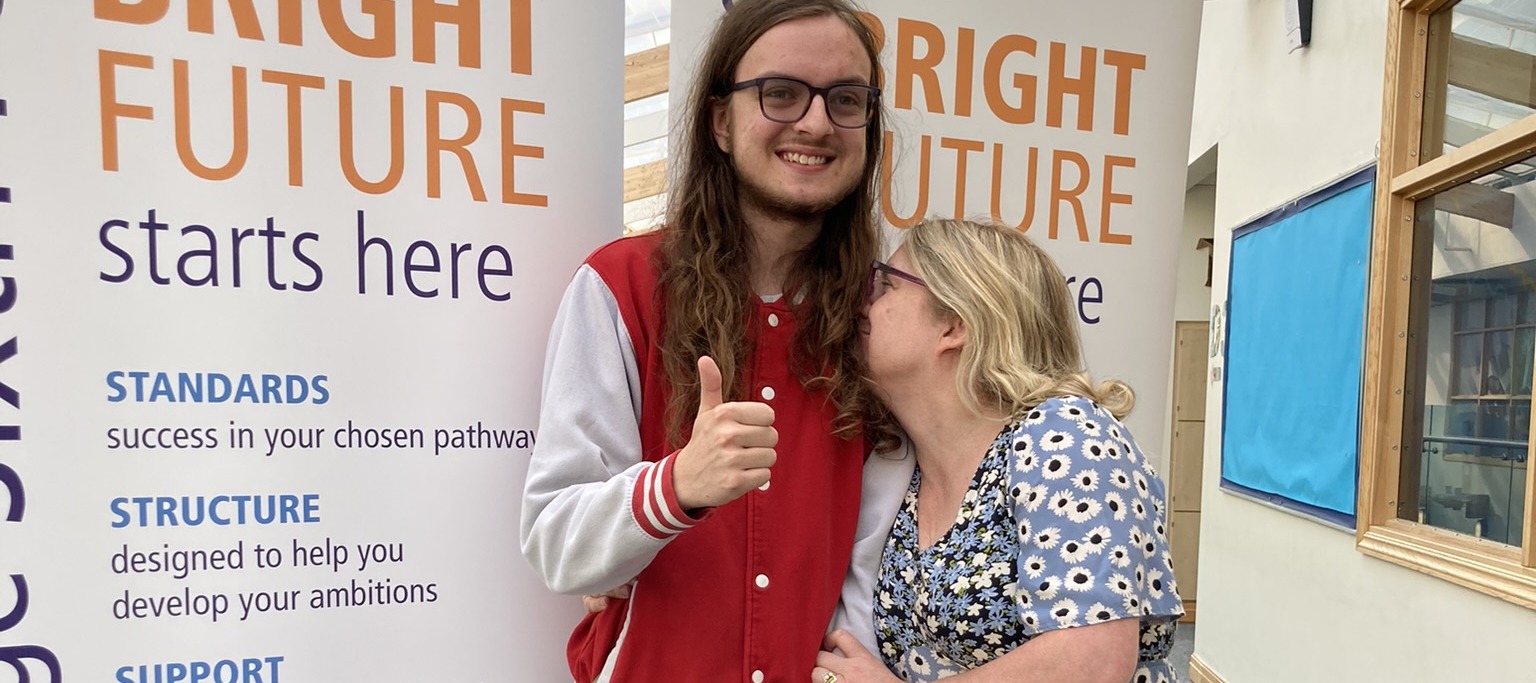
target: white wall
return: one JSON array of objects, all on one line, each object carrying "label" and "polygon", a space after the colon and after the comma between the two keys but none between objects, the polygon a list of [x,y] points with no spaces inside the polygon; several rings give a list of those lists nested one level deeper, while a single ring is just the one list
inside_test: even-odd
[{"label": "white wall", "polygon": [[[1219,491],[1222,405],[1208,401],[1196,655],[1229,683],[1316,681],[1531,681],[1528,645],[1536,639],[1536,613],[1356,552],[1354,535]],[[1315,2],[1311,47],[1289,54],[1284,41],[1283,6],[1279,0],[1206,0],[1190,159],[1217,144],[1221,150],[1214,213],[1217,255],[1211,298],[1226,300],[1232,229],[1373,160],[1379,135],[1388,1]]]},{"label": "white wall", "polygon": [[[1208,262],[1212,248],[1196,249],[1199,239],[1213,237],[1215,194],[1215,187],[1211,185],[1196,185],[1187,191],[1185,197],[1183,223],[1177,247],[1177,259],[1174,310],[1174,321],[1209,321],[1212,289],[1206,285]],[[1158,472],[1167,478],[1171,472],[1171,444],[1173,429],[1167,428],[1163,433],[1161,448],[1150,455]],[[1172,425],[1174,406],[1172,395],[1175,370],[1172,361],[1178,350],[1175,344],[1170,352],[1169,373],[1166,385],[1170,390],[1162,424]]]},{"label": "white wall", "polygon": [[1211,253],[1210,249],[1197,249],[1198,240],[1213,237],[1214,216],[1216,195],[1215,187],[1211,185],[1199,185],[1190,189],[1185,196],[1184,221],[1178,244],[1178,260],[1174,311],[1175,321],[1209,320],[1212,288],[1206,286],[1208,262]]}]

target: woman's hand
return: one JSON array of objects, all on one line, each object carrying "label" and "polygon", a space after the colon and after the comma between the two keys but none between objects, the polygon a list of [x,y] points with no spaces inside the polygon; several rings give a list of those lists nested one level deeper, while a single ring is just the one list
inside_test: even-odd
[{"label": "woman's hand", "polygon": [[582,595],[583,604],[588,613],[596,614],[608,608],[611,600],[627,600],[630,596],[633,580],[601,595]]},{"label": "woman's hand", "polygon": [[899,679],[891,673],[880,659],[871,653],[849,632],[839,629],[827,635],[824,640],[824,650],[818,654],[811,678],[812,683],[901,683]]}]

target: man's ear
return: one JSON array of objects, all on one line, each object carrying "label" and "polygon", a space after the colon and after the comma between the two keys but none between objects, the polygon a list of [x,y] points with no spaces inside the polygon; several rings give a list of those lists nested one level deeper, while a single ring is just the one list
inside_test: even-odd
[{"label": "man's ear", "polygon": [[717,145],[722,152],[730,153],[729,115],[728,100],[717,100],[711,106],[711,121],[713,132]]}]

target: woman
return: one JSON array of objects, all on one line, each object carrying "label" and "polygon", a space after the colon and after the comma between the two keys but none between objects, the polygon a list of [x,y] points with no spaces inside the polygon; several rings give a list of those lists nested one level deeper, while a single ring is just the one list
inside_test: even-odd
[{"label": "woman", "polygon": [[1020,232],[992,225],[933,219],[911,229],[889,263],[874,263],[865,315],[865,348],[870,379],[889,410],[912,458],[875,456],[868,466],[860,542],[844,593],[844,607],[811,676],[815,683],[927,681],[954,675],[956,681],[1175,682],[1166,660],[1180,608],[1167,547],[1163,485],[1121,421],[1134,402],[1130,387],[1116,380],[1093,384],[1084,372],[1075,317],[1065,279],[1047,254]]}]

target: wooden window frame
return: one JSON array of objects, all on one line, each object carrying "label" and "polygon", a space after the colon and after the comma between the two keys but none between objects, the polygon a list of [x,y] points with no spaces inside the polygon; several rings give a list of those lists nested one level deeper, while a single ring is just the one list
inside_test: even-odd
[{"label": "wooden window frame", "polygon": [[1526,467],[1526,492],[1522,546],[1518,548],[1401,519],[1400,509],[1417,497],[1418,477],[1403,481],[1401,450],[1406,435],[1417,429],[1423,412],[1419,406],[1423,373],[1410,356],[1410,313],[1416,297],[1427,298],[1428,282],[1415,289],[1413,236],[1416,201],[1536,153],[1536,114],[1421,164],[1419,156],[1425,126],[1440,126],[1440,121],[1424,121],[1422,105],[1427,91],[1430,16],[1454,0],[1389,0],[1383,111],[1367,312],[1365,375],[1361,418],[1362,432],[1356,542],[1360,552],[1530,608],[1536,608],[1536,467]]},{"label": "wooden window frame", "polygon": [[[670,58],[670,44],[665,44],[625,57],[625,79],[624,102],[629,103],[669,91],[668,74]],[[667,177],[667,158],[654,161],[623,170],[623,202],[630,202],[662,194],[665,190]]]}]

